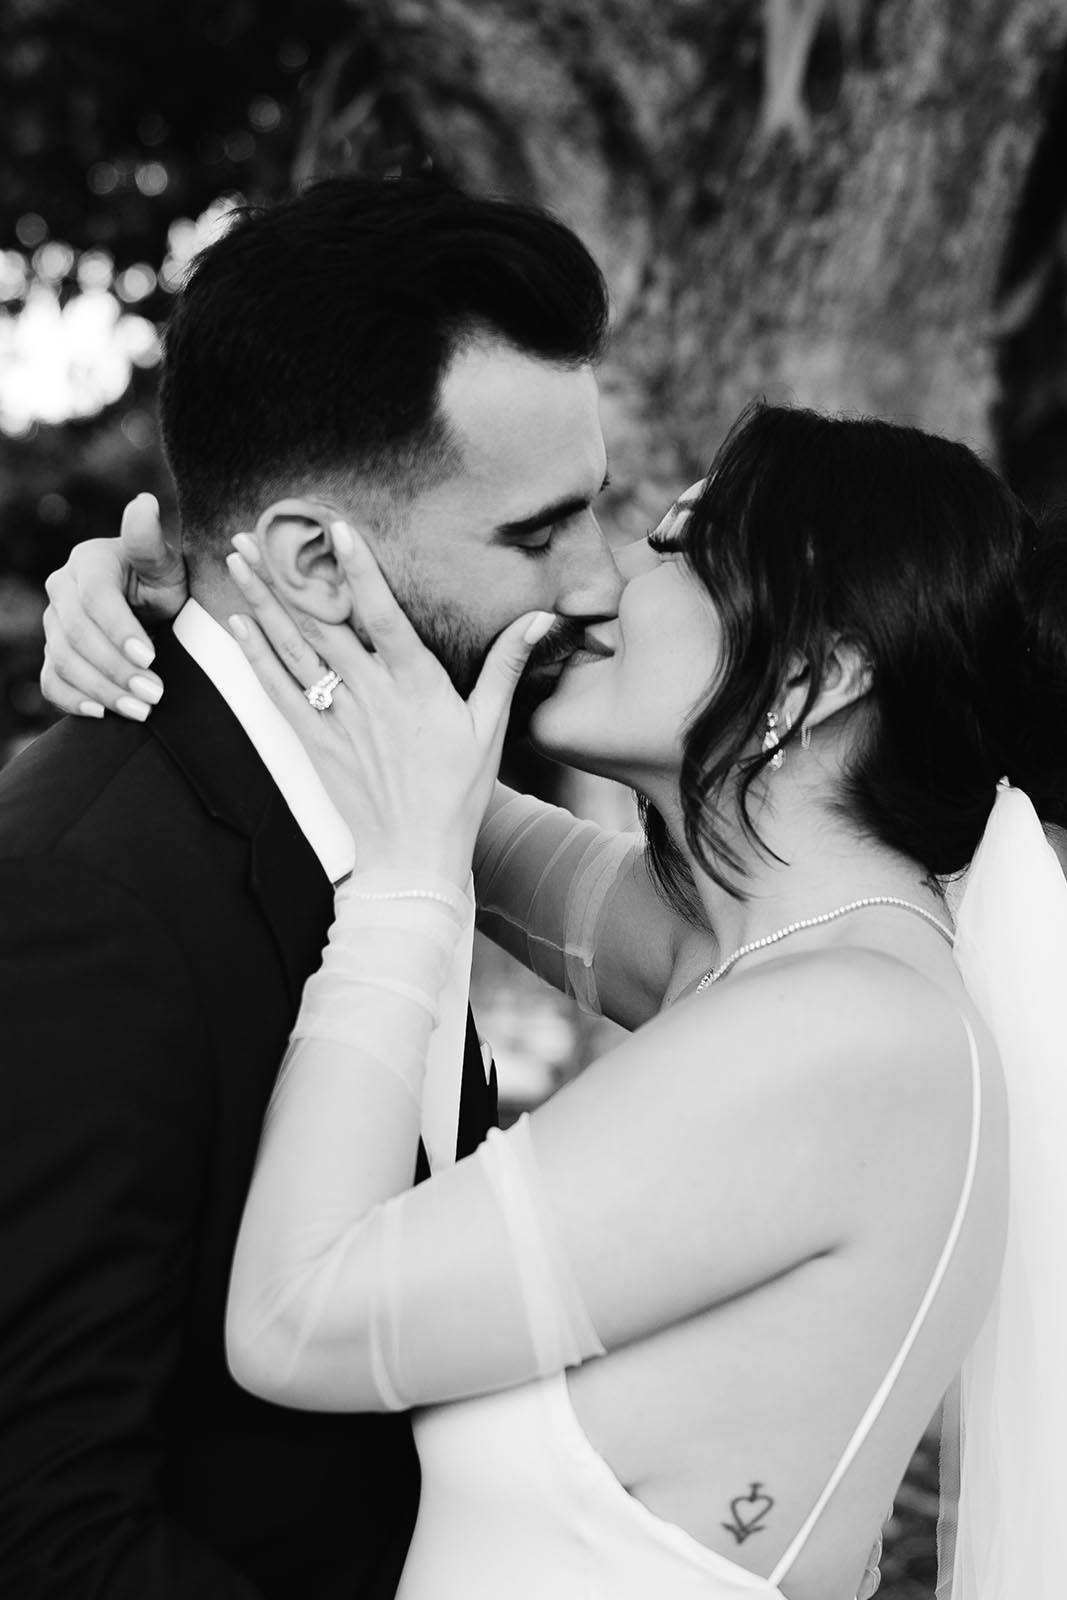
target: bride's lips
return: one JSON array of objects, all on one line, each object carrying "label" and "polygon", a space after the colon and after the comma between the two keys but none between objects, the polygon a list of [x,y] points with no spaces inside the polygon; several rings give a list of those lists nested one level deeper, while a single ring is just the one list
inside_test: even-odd
[{"label": "bride's lips", "polygon": [[540,684],[554,691],[555,686],[567,668],[573,663],[578,665],[611,656],[615,653],[613,648],[585,632],[572,633],[550,637],[545,642],[551,648],[548,654],[536,654],[531,660],[524,675],[528,684]]},{"label": "bride's lips", "polygon": [[557,692],[571,665],[579,666],[608,658],[616,653],[613,649],[590,636],[571,642],[569,650],[554,654],[550,659],[532,664],[526,671],[519,693],[524,693],[524,715],[529,716],[535,706],[552,698]]},{"label": "bride's lips", "polygon": [[588,636],[583,642],[567,659],[565,664],[567,668],[588,665],[598,661],[610,658],[615,654],[615,650],[592,637]]},{"label": "bride's lips", "polygon": [[542,680],[554,680],[558,678],[571,658],[571,654],[558,656],[546,661],[533,662],[527,669],[526,676],[531,679]]}]

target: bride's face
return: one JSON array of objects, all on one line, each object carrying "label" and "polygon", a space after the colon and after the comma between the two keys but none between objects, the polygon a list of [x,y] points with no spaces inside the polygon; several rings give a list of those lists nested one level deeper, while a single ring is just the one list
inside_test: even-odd
[{"label": "bride's face", "polygon": [[[625,583],[616,618],[587,629],[587,648],[571,657],[552,696],[538,707],[529,726],[535,747],[552,758],[644,790],[655,789],[665,780],[676,786],[681,764],[684,733],[692,714],[707,697],[721,659],[719,619],[710,597],[677,552],[655,550],[649,540],[641,540],[615,553]],[[673,544],[703,486],[697,483],[680,498],[649,537],[655,543]]]}]

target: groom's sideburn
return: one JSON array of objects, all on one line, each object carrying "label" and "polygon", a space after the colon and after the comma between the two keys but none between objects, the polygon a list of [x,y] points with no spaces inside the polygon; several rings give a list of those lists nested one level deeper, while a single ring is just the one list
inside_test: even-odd
[{"label": "groom's sideburn", "polygon": [[[394,1593],[418,1507],[418,1470],[407,1417],[288,1412],[239,1390],[227,1373],[222,1329],[231,1258],[264,1114],[306,979],[318,965],[332,915],[332,887],[257,754],[220,694],[169,633],[159,639],[157,661],[168,691],[148,724],[70,719],[48,732],[0,776],[0,1096],[0,1598],[89,1597],[113,1600],[381,1600]],[[475,1034],[468,1026],[460,1136],[461,1154],[483,1137],[492,1115]]]}]

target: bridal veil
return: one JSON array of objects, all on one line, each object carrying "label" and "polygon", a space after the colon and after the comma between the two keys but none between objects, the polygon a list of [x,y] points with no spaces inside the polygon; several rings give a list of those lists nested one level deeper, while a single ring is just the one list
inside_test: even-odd
[{"label": "bridal veil", "polygon": [[996,1299],[946,1406],[942,1445],[942,1515],[939,1530],[938,1600],[1050,1600],[1064,1591],[1065,1554],[1060,1519],[1067,1495],[1067,1217],[1064,1175],[1067,1153],[1067,879],[1027,795],[1002,781],[986,829],[968,875],[958,915],[955,953],[966,987],[998,1045],[1006,1081],[1010,1126],[1010,1194],[1006,1254]]}]

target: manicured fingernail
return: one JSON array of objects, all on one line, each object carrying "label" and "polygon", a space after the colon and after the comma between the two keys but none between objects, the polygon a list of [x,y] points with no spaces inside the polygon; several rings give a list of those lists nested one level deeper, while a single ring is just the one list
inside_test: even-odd
[{"label": "manicured fingernail", "polygon": [[232,538],[231,543],[245,558],[253,566],[258,566],[261,558],[258,546],[253,538],[245,533],[239,533]]},{"label": "manicured fingernail", "polygon": [[116,708],[125,716],[131,719],[143,722],[148,717],[150,708],[141,701],[123,695],[116,703]]},{"label": "manicured fingernail", "polygon": [[163,689],[161,684],[151,679],[136,675],[129,680],[128,686],[137,696],[153,705],[157,704],[162,697]]},{"label": "manicured fingernail", "polygon": [[537,613],[524,633],[524,641],[533,645],[547,634],[556,620],[555,614],[548,612]]},{"label": "manicured fingernail", "polygon": [[335,552],[343,557],[347,557],[353,553],[355,547],[351,529],[344,521],[336,521],[330,524],[330,530],[333,537]]},{"label": "manicured fingernail", "polygon": [[244,618],[239,615],[231,615],[228,619],[228,624],[231,630],[238,639],[247,640],[250,636],[247,624]]},{"label": "manicured fingernail", "polygon": [[96,701],[84,700],[78,703],[77,711],[80,715],[88,717],[103,718],[105,714],[105,707]]},{"label": "manicured fingernail", "polygon": [[240,554],[232,553],[226,557],[226,563],[231,574],[239,585],[247,586],[252,577],[251,570]]},{"label": "manicured fingernail", "polygon": [[137,638],[130,638],[123,644],[123,650],[128,659],[135,665],[144,668],[149,667],[154,659],[155,650]]}]

